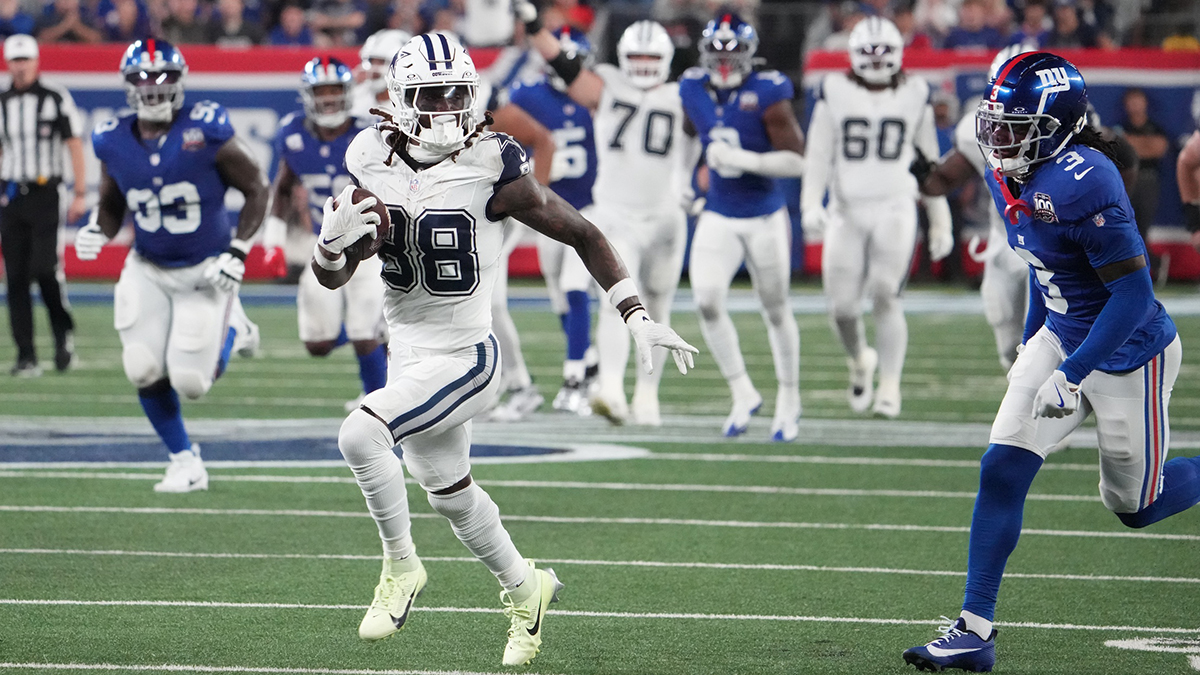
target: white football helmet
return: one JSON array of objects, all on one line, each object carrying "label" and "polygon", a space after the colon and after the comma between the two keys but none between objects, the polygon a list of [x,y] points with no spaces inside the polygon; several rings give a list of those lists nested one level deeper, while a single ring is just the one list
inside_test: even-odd
[{"label": "white football helmet", "polygon": [[440,33],[417,35],[404,45],[392,61],[385,78],[390,100],[395,110],[395,121],[409,140],[409,150],[417,160],[444,157],[461,148],[474,128],[476,121],[475,106],[479,77],[472,60],[462,45]]},{"label": "white football helmet", "polygon": [[634,22],[625,30],[617,45],[618,61],[621,69],[635,86],[645,89],[650,89],[666,82],[669,76],[671,63],[674,55],[674,45],[665,28],[659,23],[648,20]]},{"label": "white football helmet", "polygon": [[869,84],[886,85],[901,71],[904,42],[902,35],[892,22],[882,17],[872,16],[861,20],[854,28],[849,37],[849,56],[853,72],[860,78]]},{"label": "white football helmet", "polygon": [[989,66],[988,77],[989,82],[994,80],[1002,67],[1006,62],[1018,55],[1025,53],[1036,51],[1037,47],[1035,45],[1027,43],[1016,43],[1003,48],[998,52]]},{"label": "white football helmet", "polygon": [[366,76],[365,82],[373,93],[378,93],[385,90],[384,76],[389,65],[396,54],[413,36],[406,31],[394,29],[384,29],[374,33],[365,40],[359,51],[359,56],[361,60],[360,69]]}]

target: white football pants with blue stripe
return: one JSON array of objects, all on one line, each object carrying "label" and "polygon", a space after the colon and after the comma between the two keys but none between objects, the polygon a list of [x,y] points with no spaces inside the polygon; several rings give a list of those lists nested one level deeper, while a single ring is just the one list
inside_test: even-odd
[{"label": "white football pants with blue stripe", "polygon": [[365,396],[361,406],[346,418],[339,433],[339,447],[354,474],[379,529],[386,557],[403,559],[416,552],[411,539],[409,510],[401,460],[392,450],[398,443],[404,455],[403,464],[427,493],[432,508],[448,518],[456,535],[497,577],[507,590],[523,582],[528,568],[500,522],[498,509],[487,494],[470,480],[471,419],[484,410],[496,395],[500,380],[498,350],[495,338],[489,334],[484,341],[461,350],[446,352],[413,348],[394,340],[390,344],[388,385]]}]

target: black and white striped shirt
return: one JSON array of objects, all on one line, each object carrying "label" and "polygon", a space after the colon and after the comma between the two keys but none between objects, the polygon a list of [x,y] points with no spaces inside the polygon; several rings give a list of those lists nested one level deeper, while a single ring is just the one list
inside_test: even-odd
[{"label": "black and white striped shirt", "polygon": [[10,89],[0,94],[0,180],[41,184],[64,179],[65,163],[63,141],[68,138],[78,137],[81,132],[81,119],[72,97],[66,89],[56,85],[43,83],[39,80],[26,90],[20,91]]}]

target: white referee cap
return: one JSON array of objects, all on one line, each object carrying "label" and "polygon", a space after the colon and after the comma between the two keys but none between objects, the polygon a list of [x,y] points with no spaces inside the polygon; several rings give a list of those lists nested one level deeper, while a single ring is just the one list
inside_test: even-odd
[{"label": "white referee cap", "polygon": [[39,51],[37,42],[32,36],[25,34],[15,34],[8,37],[4,42],[4,59],[7,61],[18,59],[36,59],[39,55]]}]

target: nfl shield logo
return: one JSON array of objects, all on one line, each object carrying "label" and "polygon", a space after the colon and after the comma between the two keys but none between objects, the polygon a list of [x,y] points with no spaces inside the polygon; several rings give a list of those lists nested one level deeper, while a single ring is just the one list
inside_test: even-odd
[{"label": "nfl shield logo", "polygon": [[1091,219],[1097,227],[1102,227],[1106,221],[1102,214],[1097,214]]},{"label": "nfl shield logo", "polygon": [[419,178],[415,177],[411,179],[409,186],[410,191],[415,193],[419,190],[420,184]]}]

